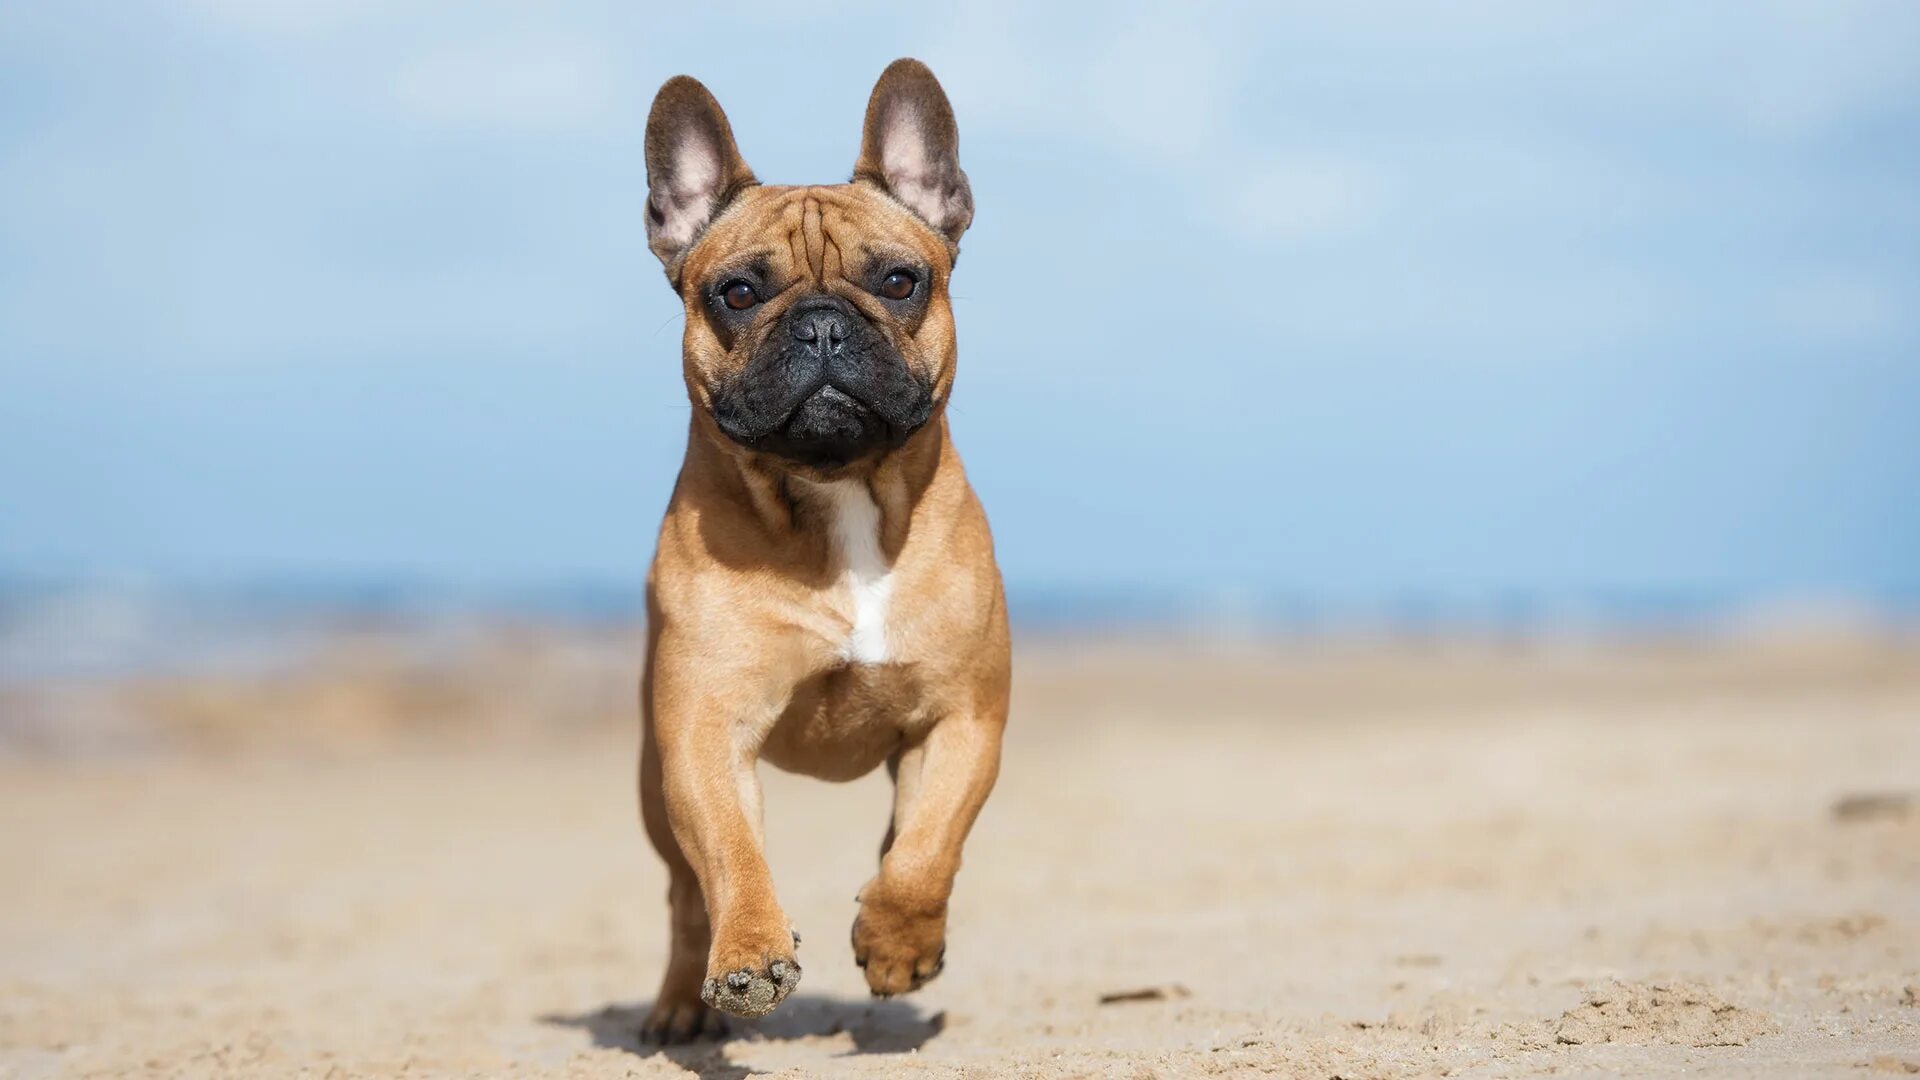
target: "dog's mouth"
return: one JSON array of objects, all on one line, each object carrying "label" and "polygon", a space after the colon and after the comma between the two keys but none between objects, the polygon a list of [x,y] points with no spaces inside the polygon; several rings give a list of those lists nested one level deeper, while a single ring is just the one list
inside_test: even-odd
[{"label": "dog's mouth", "polygon": [[824,379],[772,424],[743,425],[731,408],[716,408],[715,417],[723,433],[739,444],[806,466],[819,469],[834,469],[901,444],[924,424],[931,410],[930,401],[895,403],[893,408],[879,408],[834,381]]},{"label": "dog's mouth", "polygon": [[780,428],[786,438],[801,441],[827,443],[853,443],[862,441],[875,425],[885,427],[885,422],[870,407],[839,387],[828,382],[823,384],[796,407]]}]

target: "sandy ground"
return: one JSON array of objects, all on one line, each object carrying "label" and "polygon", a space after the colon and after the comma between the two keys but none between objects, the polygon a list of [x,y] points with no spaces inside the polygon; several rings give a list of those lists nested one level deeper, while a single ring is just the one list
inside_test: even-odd
[{"label": "sandy ground", "polygon": [[[675,1076],[1545,1076],[1866,1077],[1920,1072],[1920,672],[1920,650],[1908,642],[1505,650],[1033,646],[1024,651],[1003,779],[973,838],[954,902],[947,973],[918,996],[869,1000],[845,940],[885,819],[883,778],[839,786],[769,774],[768,835],[777,882],[805,941],[806,984],[794,1000],[726,1043],[655,1051],[633,1038],[664,954],[664,880],[634,821],[631,729],[616,718],[470,737],[438,720],[430,731],[294,740],[286,716],[259,719],[272,739],[166,742],[134,752],[15,752],[0,765],[0,1074],[8,1077]],[[611,702],[628,692],[623,662],[540,668],[548,681],[592,680]],[[320,693],[283,684],[217,693],[225,714]]]}]

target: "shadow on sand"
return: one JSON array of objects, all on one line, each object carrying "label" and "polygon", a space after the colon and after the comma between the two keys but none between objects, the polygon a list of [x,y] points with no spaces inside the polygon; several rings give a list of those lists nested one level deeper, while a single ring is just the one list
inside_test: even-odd
[{"label": "shadow on sand", "polygon": [[855,1054],[903,1053],[917,1050],[944,1029],[947,1014],[938,1012],[928,1016],[912,1003],[896,1000],[851,1000],[801,993],[786,1001],[774,1014],[756,1021],[732,1019],[730,1034],[718,1041],[664,1047],[642,1042],[638,1034],[651,1003],[612,1004],[585,1014],[551,1014],[540,1017],[541,1023],[586,1030],[596,1046],[621,1049],[640,1057],[661,1057],[706,1080],[740,1080],[754,1071],[727,1059],[723,1047],[730,1041],[781,1041],[846,1033],[851,1037]]}]

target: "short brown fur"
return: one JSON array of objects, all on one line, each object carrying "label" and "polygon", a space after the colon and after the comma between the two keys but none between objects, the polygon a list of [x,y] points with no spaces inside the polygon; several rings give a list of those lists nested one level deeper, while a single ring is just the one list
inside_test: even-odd
[{"label": "short brown fur", "polygon": [[[971,207],[946,98],[923,65],[898,61],[876,85],[855,182],[834,186],[766,187],[755,184],[711,95],[685,76],[664,86],[649,124],[650,241],[686,305],[683,372],[693,409],[684,463],[665,517],[651,574],[639,794],[647,833],[670,870],[671,957],[644,1033],[658,1042],[710,1036],[722,1030],[718,1010],[749,1016],[772,1010],[799,982],[798,937],[780,906],[763,853],[757,761],[826,780],[850,780],[886,763],[896,788],[878,873],[861,890],[852,932],[854,955],[875,995],[908,992],[943,967],[947,906],[966,836],[995,780],[1008,703],[1009,651],[1005,605],[987,523],[951,441],[945,409],[957,356],[947,281]],[[824,294],[844,299],[882,331],[912,373],[933,391],[932,417],[897,448],[830,470],[797,465],[727,438],[712,416],[714,390],[734,376],[792,296]],[[859,607],[835,540],[835,495],[859,484],[877,510],[879,546],[888,567],[883,662],[848,659]],[[776,285],[751,328],[728,330],[710,311],[714,278],[750,260]],[[863,277],[874,259],[906,259],[930,269],[925,305],[909,319],[875,298]],[[927,144],[892,158],[934,168],[913,177],[887,171],[884,148],[901,110]]]}]

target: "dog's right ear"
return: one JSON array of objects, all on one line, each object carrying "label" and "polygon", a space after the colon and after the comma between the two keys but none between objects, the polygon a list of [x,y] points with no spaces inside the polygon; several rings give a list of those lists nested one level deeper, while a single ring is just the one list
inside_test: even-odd
[{"label": "dog's right ear", "polygon": [[701,232],[740,190],[757,182],[739,153],[726,116],[710,92],[696,79],[682,75],[668,80],[657,93],[650,112],[645,137],[645,154],[649,189],[646,222],[649,248],[660,258],[670,278],[677,283],[680,262]]}]

